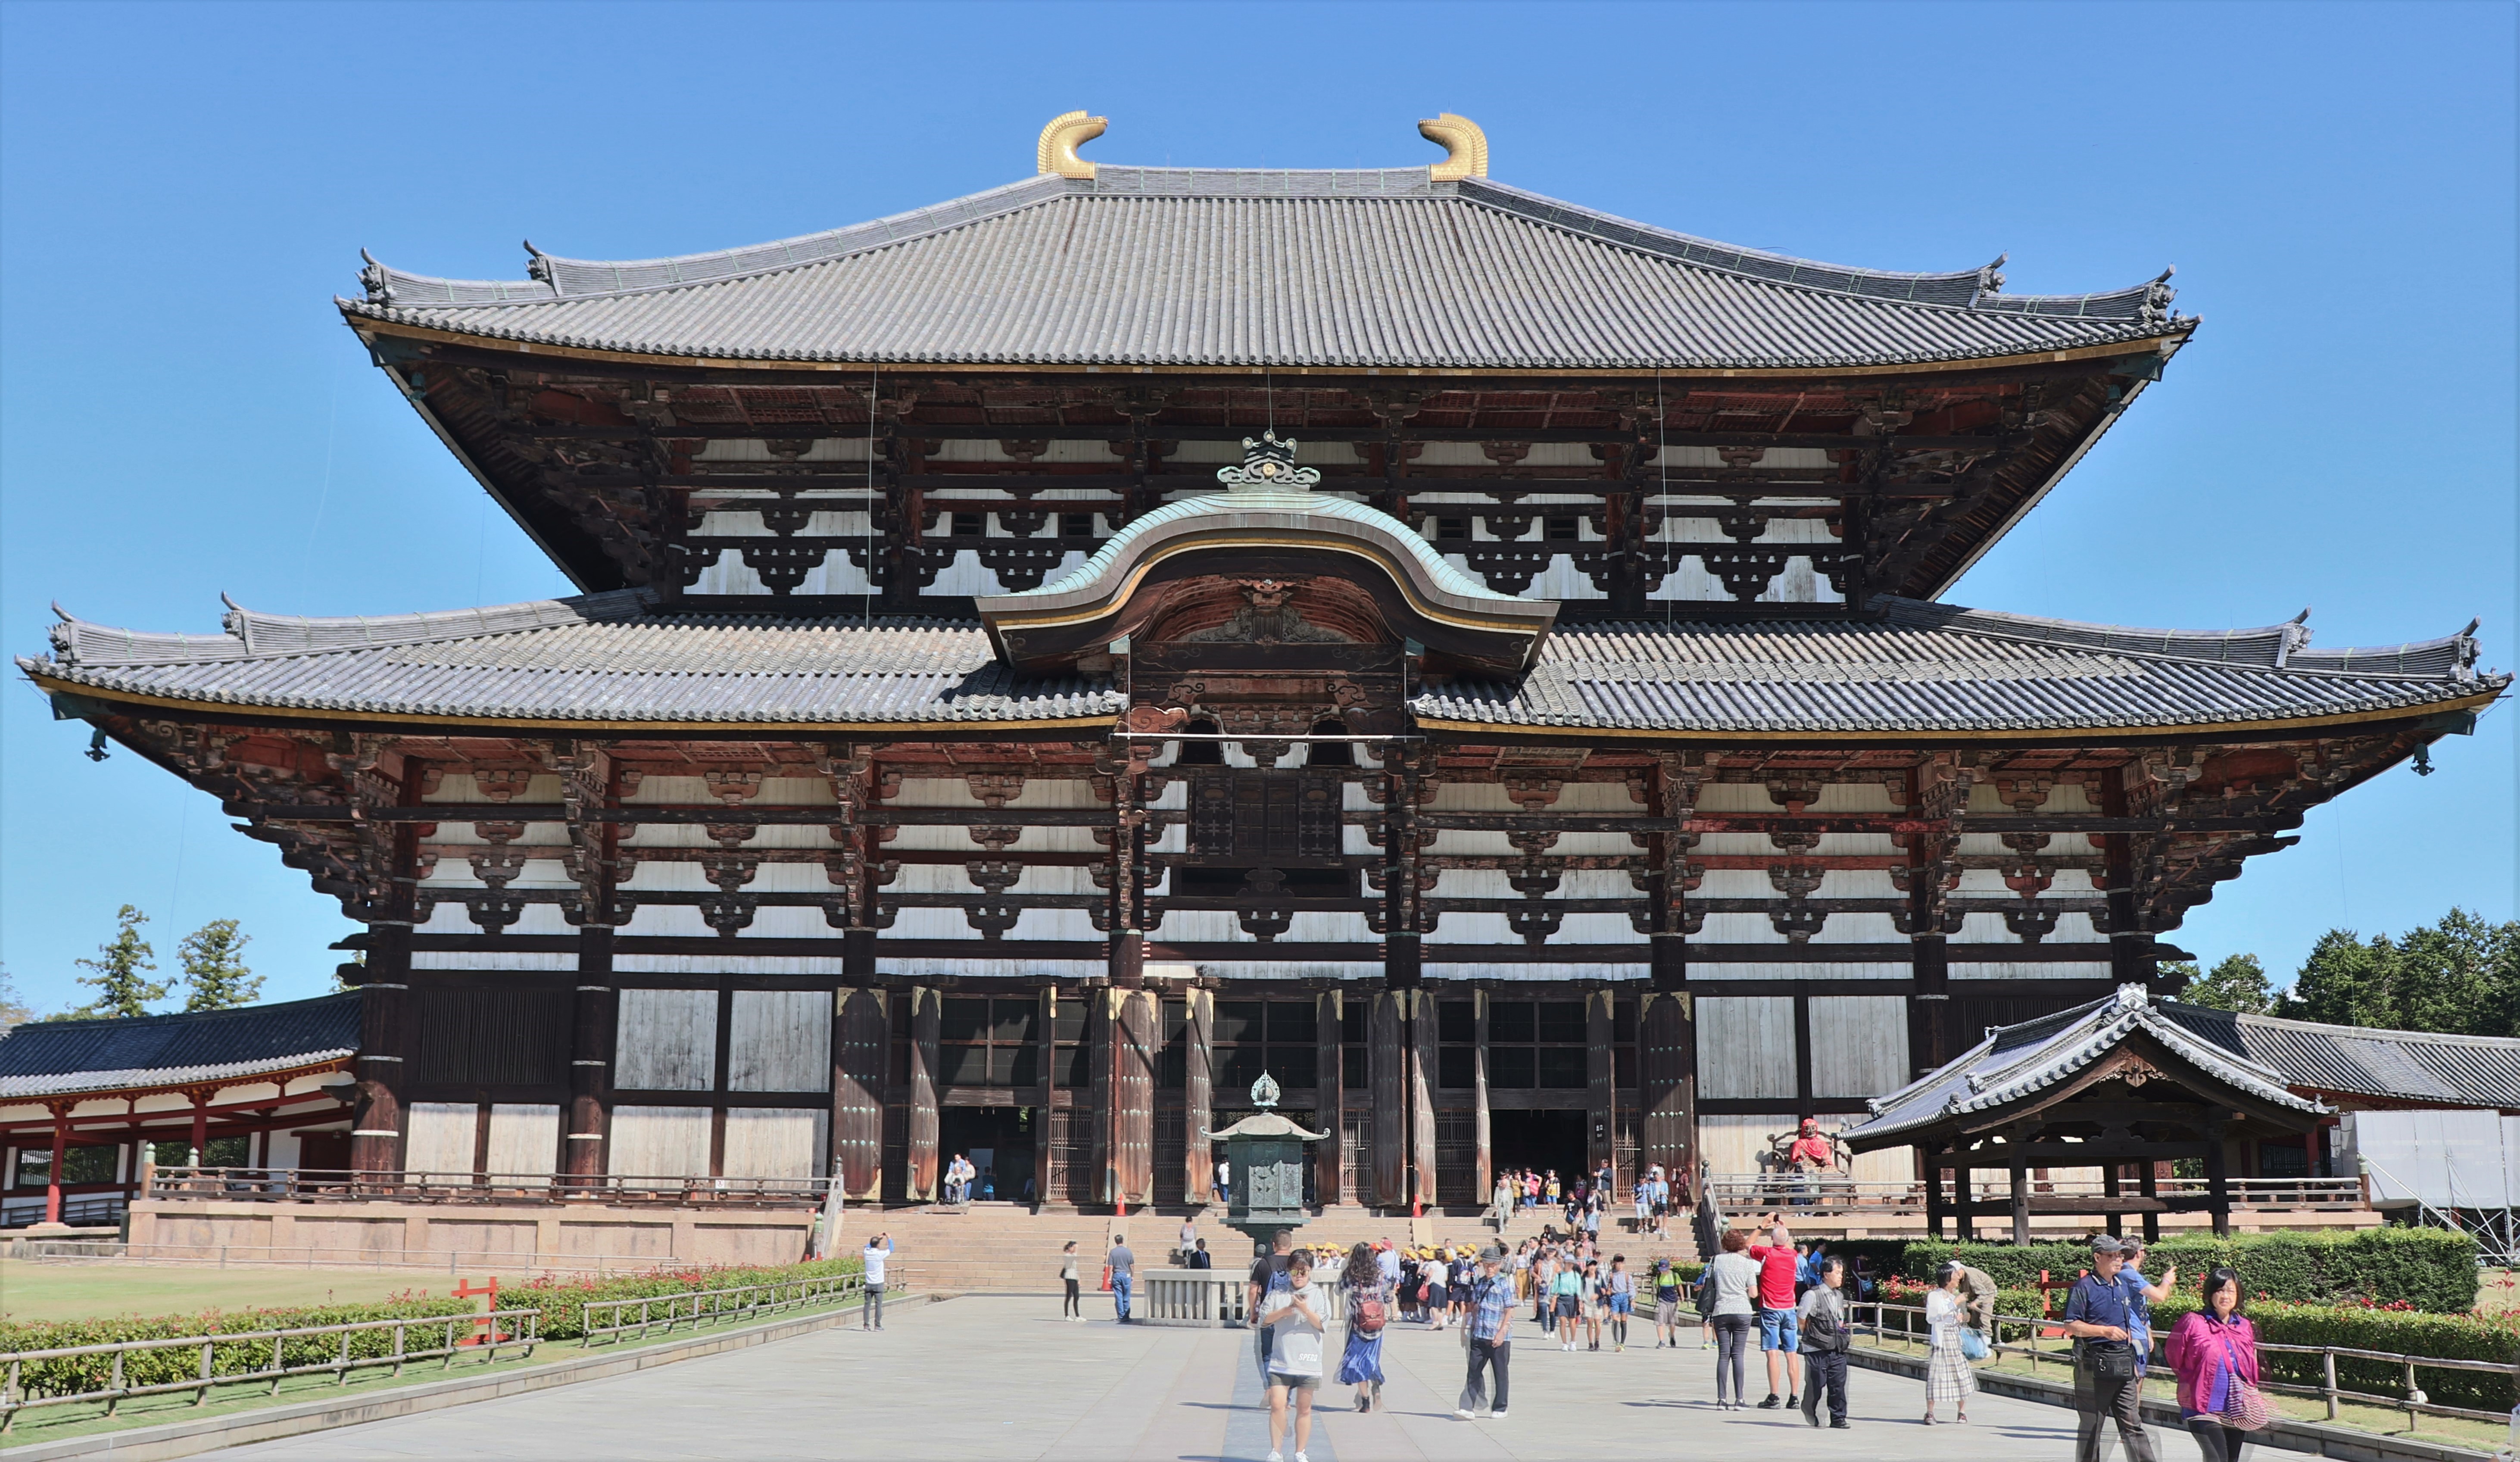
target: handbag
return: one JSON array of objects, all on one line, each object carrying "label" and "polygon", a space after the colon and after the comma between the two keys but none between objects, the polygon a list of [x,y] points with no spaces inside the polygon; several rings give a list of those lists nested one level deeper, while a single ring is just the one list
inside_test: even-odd
[{"label": "handbag", "polygon": [[2272,1419],[2272,1408],[2265,1395],[2239,1375],[2231,1338],[2227,1331],[2224,1337],[2227,1358],[2228,1376],[2227,1398],[2219,1418],[2224,1426],[2243,1432],[2264,1429]]},{"label": "handbag", "polygon": [[1962,1326],[1959,1331],[1960,1351],[1965,1360],[1973,1362],[1986,1360],[1992,1352],[1990,1345],[1984,1333],[1974,1326]]}]

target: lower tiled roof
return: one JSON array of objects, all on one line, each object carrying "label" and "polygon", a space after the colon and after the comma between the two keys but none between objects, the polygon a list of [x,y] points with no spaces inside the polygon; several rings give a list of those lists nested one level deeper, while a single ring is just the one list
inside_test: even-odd
[{"label": "lower tiled roof", "polygon": [[359,1039],[361,996],[352,992],[318,998],[213,1011],[126,1018],[29,1023],[0,1035],[0,1101],[22,1101],[45,1096],[230,1082],[339,1060],[354,1055]]},{"label": "lower tiled roof", "polygon": [[2164,1012],[2199,1036],[2276,1071],[2294,1087],[2441,1105],[2520,1110],[2520,1040],[2347,1027],[2230,1012],[2175,1002],[2163,1002]]},{"label": "lower tiled roof", "polygon": [[[440,614],[323,620],[231,612],[224,636],[145,635],[69,620],[54,628],[55,655],[19,660],[27,675],[57,688],[281,711],[562,723],[938,726],[1095,720],[1119,714],[1124,700],[1104,680],[1021,678],[995,657],[980,624],[926,620],[833,620],[673,611],[635,591]],[[2509,682],[2475,672],[2475,641],[2463,635],[2384,651],[2303,653],[2299,625],[2215,635],[2135,630],[2035,619],[1901,599],[1878,599],[1868,619],[1639,622],[1557,629],[1521,682],[1437,685],[1412,703],[1421,721],[1568,730],[1916,733],[2133,730],[2392,716],[2480,700]]]}]

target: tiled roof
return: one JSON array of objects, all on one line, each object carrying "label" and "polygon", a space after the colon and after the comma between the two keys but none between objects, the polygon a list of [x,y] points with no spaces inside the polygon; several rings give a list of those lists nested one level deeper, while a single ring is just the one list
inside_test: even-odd
[{"label": "tiled roof", "polygon": [[[55,656],[19,660],[26,674],[74,687],[239,706],[398,715],[594,722],[951,724],[1096,718],[1119,714],[1122,698],[1102,680],[1024,680],[996,658],[978,623],[788,618],[658,609],[642,590],[450,613],[351,619],[286,618],[233,610],[223,636],[138,634],[68,619],[53,628]],[[2464,635],[2387,651],[2353,651],[2357,670],[2306,669],[2299,626],[2207,635],[2117,629],[1883,598],[1878,619],[1641,622],[1556,629],[1522,682],[1433,687],[1412,702],[1420,719],[1510,726],[1619,730],[1949,732],[2176,727],[2412,712],[2500,689],[2509,679],[2475,672],[2475,642]]]},{"label": "tiled roof", "polygon": [[2428,1104],[2520,1110],[2520,1040],[2347,1027],[2223,1011],[2177,1002],[2163,1002],[2163,1012],[2202,1038],[2276,1071],[2294,1087],[2397,1099]]},{"label": "tiled roof", "polygon": [[355,1053],[360,1032],[361,995],[351,992],[318,998],[215,1011],[131,1018],[29,1023],[0,1036],[0,1101],[25,1100],[50,1095],[234,1081],[343,1059]]},{"label": "tiled roof", "polygon": [[2249,1056],[2205,1040],[2147,997],[2141,986],[2127,985],[2110,997],[2031,1022],[1996,1029],[1973,1049],[1905,1087],[1871,1101],[1872,1119],[1846,1131],[1845,1138],[1860,1151],[1887,1145],[1942,1121],[2003,1108],[2069,1080],[2092,1067],[2135,1034],[2142,1032],[2202,1075],[2268,1104],[2304,1112],[2324,1111],[2318,1103],[2293,1094],[2277,1072]]},{"label": "tiled roof", "polygon": [[451,281],[369,265],[365,298],[340,301],[349,316],[536,343],[637,353],[742,359],[925,363],[1534,369],[1756,368],[1968,360],[2124,342],[2135,348],[2187,329],[2170,316],[2167,277],[2116,291],[2075,296],[2002,295],[1995,266],[1933,275],[1857,270],[1708,242],[1476,178],[1433,183],[1424,169],[1316,172],[1102,167],[1093,180],[1043,176],[890,218],[748,248],[662,259],[604,263],[534,254],[526,281]]}]

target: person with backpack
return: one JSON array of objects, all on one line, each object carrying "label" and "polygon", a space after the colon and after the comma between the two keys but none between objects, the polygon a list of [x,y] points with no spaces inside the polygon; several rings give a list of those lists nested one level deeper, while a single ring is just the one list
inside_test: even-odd
[{"label": "person with backpack", "polygon": [[1683,1281],[1672,1262],[1666,1257],[1654,1261],[1652,1272],[1655,1323],[1655,1348],[1678,1348],[1677,1336]]},{"label": "person with backpack", "polygon": [[1624,1255],[1614,1255],[1605,1282],[1606,1307],[1612,1332],[1614,1352],[1623,1352],[1635,1300],[1635,1276],[1626,1270]]},{"label": "person with backpack", "polygon": [[2178,1381],[2178,1402],[2186,1427],[2198,1442],[2202,1462],[2240,1462],[2250,1434],[2271,1420],[2271,1411],[2261,1391],[2258,1347],[2253,1324],[2241,1311],[2243,1300],[2237,1271],[2225,1264],[2210,1268],[2201,1287],[2205,1307],[2181,1318],[2167,1340],[2166,1354]]},{"label": "person with backpack", "polygon": [[1385,1379],[1380,1362],[1384,1334],[1391,1315],[1392,1287],[1381,1269],[1372,1246],[1360,1240],[1349,1252],[1339,1280],[1344,1293],[1345,1344],[1336,1380],[1354,1386],[1356,1411],[1370,1412]]},{"label": "person with backpack", "polygon": [[1560,1337],[1562,1351],[1571,1352],[1577,1349],[1575,1342],[1576,1326],[1580,1317],[1585,1277],[1570,1254],[1560,1261],[1553,1273],[1552,1284],[1552,1311]]},{"label": "person with backpack", "polygon": [[1514,1299],[1510,1280],[1501,1272],[1503,1253],[1493,1245],[1480,1251],[1478,1277],[1472,1281],[1469,1312],[1464,1334],[1468,1375],[1454,1415],[1459,1419],[1473,1420],[1488,1399],[1483,1369],[1493,1369],[1495,1385],[1491,1421],[1507,1419],[1510,1327]]},{"label": "person with backpack", "polygon": [[1255,1354],[1265,1385],[1269,1369],[1275,1330],[1258,1322],[1268,1298],[1288,1288],[1293,1237],[1291,1230],[1281,1228],[1273,1233],[1269,1249],[1256,1257],[1246,1280],[1247,1295],[1246,1313],[1255,1332]]},{"label": "person with backpack", "polygon": [[1822,1389],[1826,1387],[1831,1429],[1849,1430],[1847,1385],[1850,1343],[1850,1312],[1840,1289],[1844,1281],[1843,1263],[1836,1257],[1823,1255],[1816,1259],[1814,1280],[1798,1302],[1800,1342],[1805,1367],[1802,1411],[1809,1426],[1820,1427],[1819,1411]]}]

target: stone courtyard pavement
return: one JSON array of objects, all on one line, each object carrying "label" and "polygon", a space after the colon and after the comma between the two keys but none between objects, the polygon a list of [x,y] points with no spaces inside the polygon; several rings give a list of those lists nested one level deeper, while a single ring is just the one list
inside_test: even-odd
[{"label": "stone courtyard pavement", "polygon": [[[418,1458],[634,1459],[1161,1459],[1165,1462],[1256,1462],[1267,1454],[1266,1418],[1245,1332],[1112,1324],[1106,1298],[1092,1324],[1059,1323],[1050,1298],[971,1297],[897,1308],[879,1335],[844,1327],[638,1374],[221,1452],[219,1456],[314,1462]],[[1515,1340],[1509,1419],[1462,1423],[1450,1414],[1464,1371],[1459,1335],[1396,1327],[1386,1345],[1386,1410],[1357,1416],[1348,1388],[1326,1385],[1310,1454],[1314,1462],[1482,1462],[1486,1459],[1928,1459],[1932,1462],[2044,1462],[2071,1457],[2071,1412],[1981,1395],[1967,1426],[1921,1427],[1921,1384],[1859,1369],[1850,1378],[1854,1431],[1810,1430],[1797,1412],[1715,1411],[1711,1351],[1651,1350],[1649,1326],[1625,1353],[1565,1352],[1536,1336]],[[2165,1459],[2193,1456],[2192,1441],[2154,1430],[2155,1447]],[[1750,1394],[1764,1396],[1764,1377],[1754,1364]]]}]

